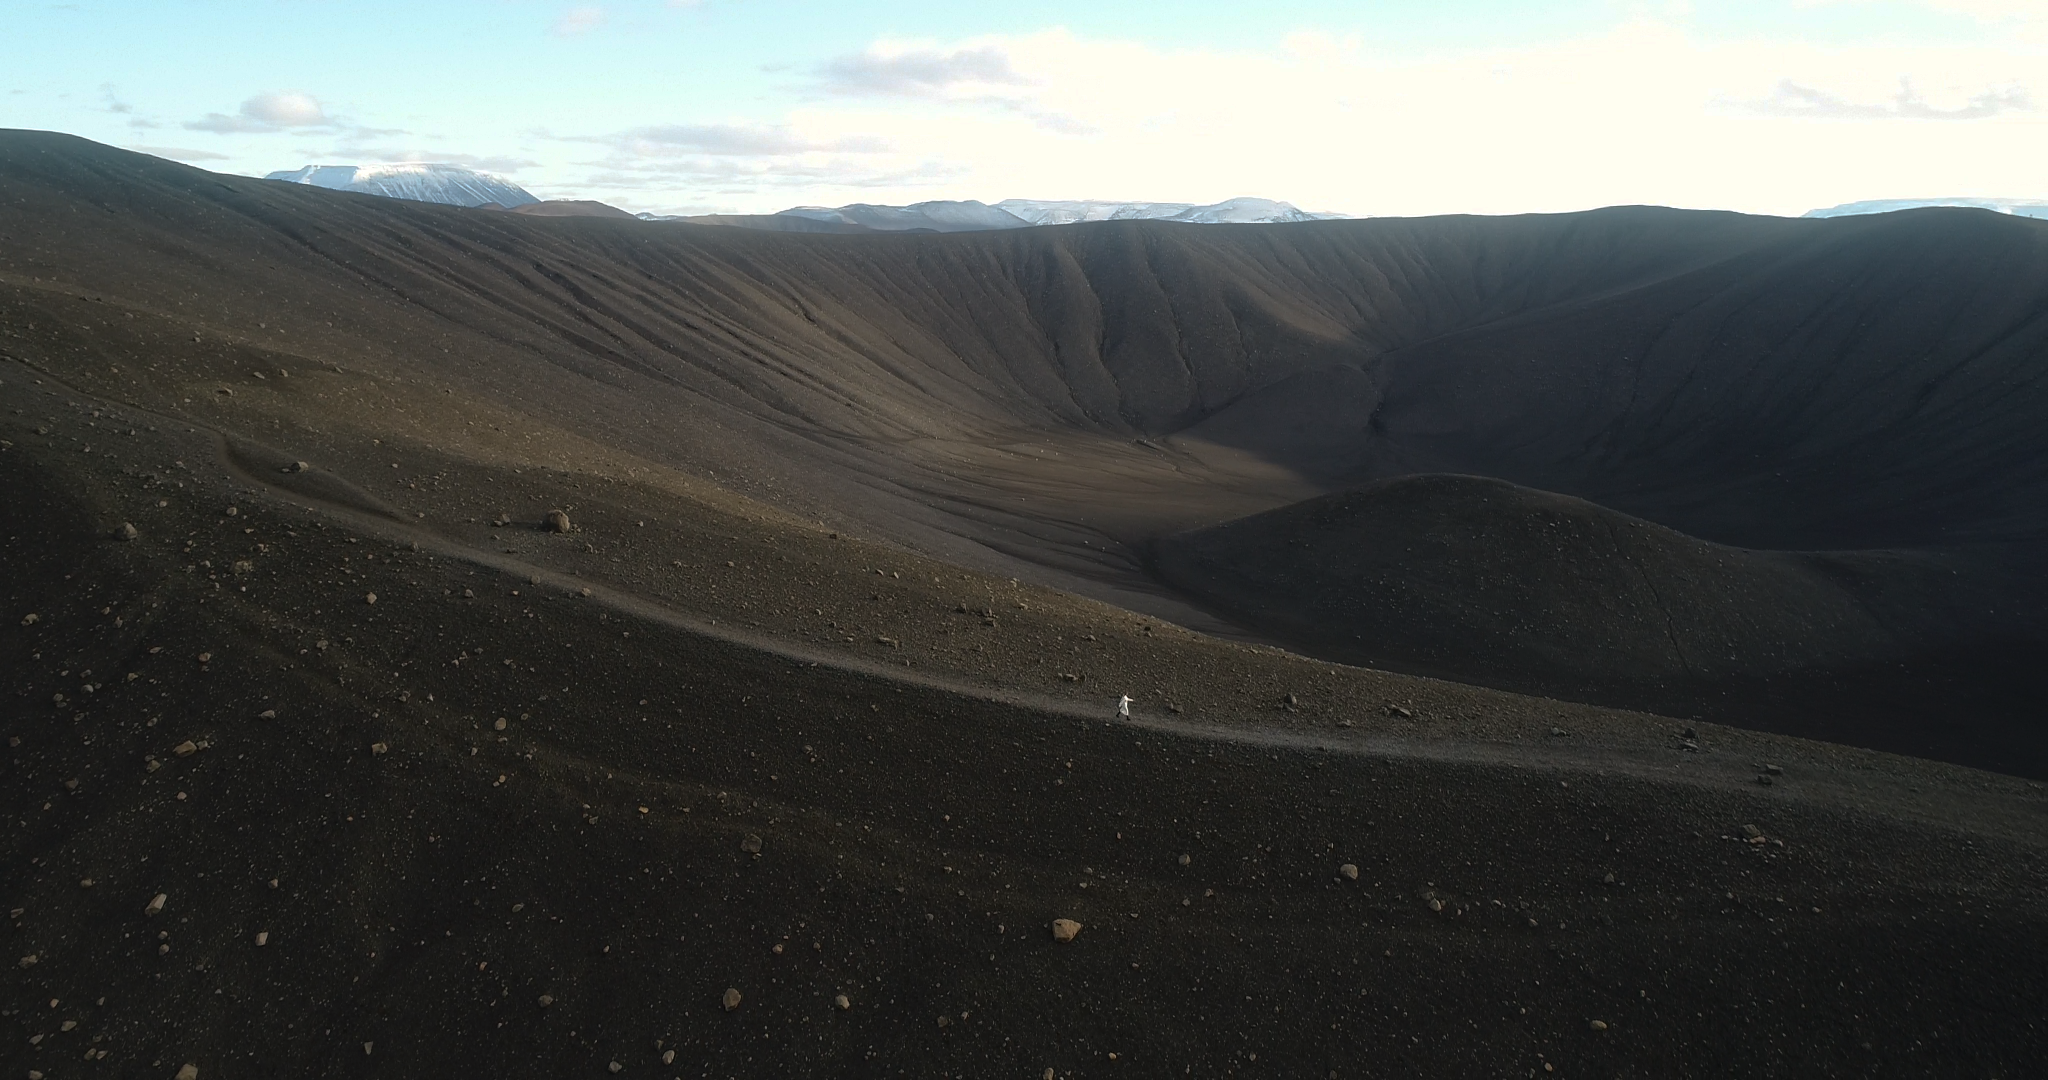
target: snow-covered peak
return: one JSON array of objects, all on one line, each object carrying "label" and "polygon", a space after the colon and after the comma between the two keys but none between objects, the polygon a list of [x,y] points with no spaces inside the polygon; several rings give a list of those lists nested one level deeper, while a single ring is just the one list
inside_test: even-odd
[{"label": "snow-covered peak", "polygon": [[1267,223],[1317,220],[1339,218],[1344,215],[1305,213],[1287,202],[1244,197],[1206,205],[1179,203],[1124,202],[1091,200],[1041,200],[1009,199],[995,205],[1033,224],[1046,225],[1133,219],[1180,221],[1194,223]]},{"label": "snow-covered peak", "polygon": [[854,204],[835,208],[815,207],[797,207],[779,212],[778,216],[800,217],[823,222],[854,225],[878,231],[931,231],[944,232],[977,231],[1025,227],[1031,223],[1004,210],[973,200],[958,201],[936,200],[901,206]]},{"label": "snow-covered peak", "polygon": [[1984,209],[2006,214],[2038,218],[2048,218],[2048,200],[1961,198],[1875,200],[1847,203],[1832,207],[1812,210],[1802,216],[1810,218],[1823,218],[1875,214],[1926,207],[1958,207]]},{"label": "snow-covered peak", "polygon": [[359,165],[308,166],[295,170],[272,172],[265,179],[306,184],[330,189],[356,192],[408,200],[471,207],[493,204],[509,208],[541,201],[507,178],[451,164],[418,162]]}]

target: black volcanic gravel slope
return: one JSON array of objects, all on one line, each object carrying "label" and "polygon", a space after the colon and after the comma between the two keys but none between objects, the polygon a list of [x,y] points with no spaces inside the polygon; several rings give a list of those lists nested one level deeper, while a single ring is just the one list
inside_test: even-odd
[{"label": "black volcanic gravel slope", "polygon": [[[323,489],[255,483],[253,450],[226,453],[210,433],[7,369],[0,387],[0,529],[8,565],[0,659],[15,678],[0,705],[3,896],[15,949],[0,1010],[7,1068],[47,1075],[339,1076],[644,1074],[661,1076],[1130,1075],[1612,1075],[2021,1075],[2047,1052],[2048,879],[2041,784],[1702,726],[1685,750],[1671,722],[1416,681],[1405,697],[1423,717],[1318,697],[1299,661],[1273,652],[1137,633],[1104,640],[1105,654],[1185,651],[1239,683],[1299,686],[1298,708],[1197,728],[1150,704],[1134,725],[1043,697],[1037,704],[696,630],[655,608],[500,554],[530,543],[500,528],[473,545]],[[858,604],[876,580],[869,549],[824,537],[847,554],[801,592],[806,603]],[[769,562],[803,542],[793,526],[758,516],[734,553]],[[580,536],[609,547],[640,532],[599,505]],[[1524,747],[1506,733],[1556,718],[1574,730]],[[505,478],[498,499],[527,498],[564,479]],[[1784,763],[1770,787],[1747,781],[1755,756]],[[997,652],[984,665],[999,680],[1032,658]],[[1083,923],[1074,942],[1053,941],[1052,918]],[[407,475],[423,460],[385,446]]]},{"label": "black volcanic gravel slope", "polygon": [[[2038,610],[2040,232],[1983,215],[1807,223],[1629,208],[1580,215],[1202,228],[1139,223],[942,236],[808,235],[461,211],[214,175],[55,135],[5,132],[0,159],[0,891],[15,949],[0,996],[0,1068],[52,1077],[511,1075],[802,1076],[2025,1075],[2048,1055],[2048,797],[2028,694]],[[1343,628],[1272,620],[1320,592],[1380,603],[1377,564],[1417,628],[1377,626],[1380,669],[1314,658]],[[1175,590],[1146,560],[1177,545],[1250,553]],[[1932,696],[1840,663],[1907,656]],[[1691,672],[1708,646],[1736,655],[1702,684],[1634,671]],[[1244,627],[1303,648],[1296,653],[1199,632]],[[1519,693],[1530,689],[1660,709],[1673,717]],[[1672,653],[1629,633],[1658,615]]]}]

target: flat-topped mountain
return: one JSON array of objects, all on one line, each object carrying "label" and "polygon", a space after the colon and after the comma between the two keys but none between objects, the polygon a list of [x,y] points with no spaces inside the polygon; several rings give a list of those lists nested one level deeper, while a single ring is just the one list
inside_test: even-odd
[{"label": "flat-topped mountain", "polygon": [[541,201],[507,178],[461,166],[442,163],[410,162],[367,165],[319,165],[269,173],[265,179],[406,200],[469,207],[492,205],[511,209]]}]

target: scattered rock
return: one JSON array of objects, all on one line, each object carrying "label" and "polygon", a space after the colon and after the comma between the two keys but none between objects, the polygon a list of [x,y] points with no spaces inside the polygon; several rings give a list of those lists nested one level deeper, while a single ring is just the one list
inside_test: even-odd
[{"label": "scattered rock", "polygon": [[114,533],[117,538],[124,541],[132,541],[139,538],[139,530],[131,523],[124,522]]},{"label": "scattered rock", "polygon": [[378,599],[377,595],[374,592],[366,593],[365,600],[366,604],[373,605],[377,603]]},{"label": "scattered rock", "polygon": [[495,731],[503,731],[507,729],[508,725],[508,719],[501,717],[495,720],[493,726]]},{"label": "scattered rock", "polygon": [[175,1075],[174,1080],[198,1080],[199,1071],[196,1065],[188,1063],[182,1066]]},{"label": "scattered rock", "polygon": [[1551,737],[1566,737],[1569,733],[1565,728],[1554,726],[1550,728],[1549,733]]},{"label": "scattered rock", "polygon": [[614,1060],[609,1062],[607,1067],[609,1072],[616,1074],[623,1071],[623,1065],[619,1062]]},{"label": "scattered rock", "polygon": [[173,753],[180,757],[184,757],[189,756],[194,753],[199,749],[196,743],[190,740],[186,740],[176,745],[173,749]]},{"label": "scattered rock", "polygon": [[1589,1025],[1592,1031],[1607,1031],[1609,1026],[1605,1021],[1597,1019],[1592,1019]]},{"label": "scattered rock", "polygon": [[1348,880],[1356,881],[1359,876],[1359,869],[1357,865],[1350,863],[1343,863],[1338,869],[1339,874]]},{"label": "scattered rock", "polygon": [[899,642],[895,638],[884,636],[877,636],[875,640],[877,644],[892,647],[898,646]]},{"label": "scattered rock", "polygon": [[388,752],[389,748],[387,744],[383,742],[375,742],[370,745],[370,751],[372,755],[382,755]]},{"label": "scattered rock", "polygon": [[1765,773],[1772,776],[1780,776],[1784,773],[1782,767],[1774,764],[1766,764],[1762,766]]},{"label": "scattered rock", "polygon": [[370,1056],[373,1051],[374,1042],[366,1041],[363,1044],[363,1049],[366,1056]]},{"label": "scattered rock", "polygon": [[675,1052],[672,1048],[663,1052],[660,1059],[662,1064],[669,1065],[673,1063],[675,1056]]},{"label": "scattered rock", "polygon": [[1178,857],[1177,861],[1179,865],[1184,867],[1191,865],[1191,855],[1183,853]]},{"label": "scattered rock", "polygon": [[723,993],[722,1003],[725,1010],[732,1011],[738,1008],[742,1000],[741,992],[735,988],[729,988]]},{"label": "scattered rock", "polygon": [[18,965],[22,968],[27,968],[35,966],[39,961],[39,956],[35,954],[29,954],[21,957]]},{"label": "scattered rock", "polygon": [[1752,839],[1756,839],[1760,838],[1764,835],[1761,829],[1757,826],[1753,824],[1746,824],[1741,827],[1745,838]]},{"label": "scattered rock", "polygon": [[1428,900],[1428,909],[1435,913],[1439,913],[1443,911],[1445,906],[1443,900],[1436,898],[1432,898]]},{"label": "scattered rock", "polygon": [[1063,943],[1073,941],[1082,929],[1082,924],[1071,919],[1062,918],[1051,921],[1051,931],[1054,941]]},{"label": "scattered rock", "polygon": [[544,530],[552,533],[565,534],[571,531],[572,526],[569,518],[565,511],[558,509],[552,509],[546,514],[544,522]]},{"label": "scattered rock", "polygon": [[238,516],[239,512],[237,507],[233,506],[228,506],[225,511],[225,515],[229,517]]},{"label": "scattered rock", "polygon": [[757,834],[747,834],[743,839],[740,846],[742,851],[749,854],[759,854],[763,847],[763,839]]},{"label": "scattered rock", "polygon": [[152,917],[162,912],[167,901],[167,893],[158,893],[149,901],[144,910],[144,915]]},{"label": "scattered rock", "polygon": [[540,1007],[545,1008],[551,1007],[555,1000],[551,994],[544,994],[538,996],[538,1003]]},{"label": "scattered rock", "polygon": [[1761,773],[1756,776],[1756,783],[1762,786],[1770,786],[1774,783],[1773,779],[1770,775]]},{"label": "scattered rock", "polygon": [[258,719],[270,720],[276,718],[276,711],[273,709],[268,709],[258,714]]},{"label": "scattered rock", "polygon": [[1603,877],[1603,883],[1610,885],[1616,884],[1616,877],[1611,871]]},{"label": "scattered rock", "polygon": [[846,994],[839,994],[834,997],[833,1002],[836,1007],[843,1011],[850,1010],[851,1004],[850,1000]]},{"label": "scattered rock", "polygon": [[1413,719],[1414,713],[1409,709],[1397,704],[1388,703],[1384,708],[1388,713],[1406,719]]},{"label": "scattered rock", "polygon": [[21,625],[26,626],[34,625],[39,622],[40,618],[38,614],[32,612],[24,615],[21,620]]},{"label": "scattered rock", "polygon": [[311,469],[310,463],[303,461],[296,461],[288,465],[283,467],[280,472],[291,473],[302,473]]}]

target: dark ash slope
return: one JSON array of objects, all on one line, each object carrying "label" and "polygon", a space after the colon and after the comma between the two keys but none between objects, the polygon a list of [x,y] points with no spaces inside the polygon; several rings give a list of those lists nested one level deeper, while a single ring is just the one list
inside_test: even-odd
[{"label": "dark ash slope", "polygon": [[[69,1078],[347,1076],[1432,1076],[2023,1075],[2048,1055],[2048,807],[2041,784],[1938,762],[1346,665],[1192,632],[1155,617],[1202,618],[1142,565],[1156,537],[1275,509],[1406,468],[1532,469],[1555,489],[1649,474],[1647,517],[1721,507],[1726,519],[1668,520],[1725,545],[1752,519],[1918,546],[1914,553],[1796,556],[1726,549],[1607,507],[1487,481],[1416,478],[1195,535],[1188,549],[1250,552],[1205,581],[1269,574],[1265,600],[1337,591],[1419,616],[1410,665],[1529,687],[1568,673],[1593,698],[1634,665],[1668,672],[1728,645],[1735,674],[1824,666],[1883,645],[1864,572],[1898,610],[1954,612],[1915,641],[1992,642],[1970,592],[2024,576],[2039,412],[2009,367],[1998,409],[1909,411],[1750,367],[1742,335],[1693,336],[1684,385],[1820,395],[1830,407],[1797,433],[1706,409],[1680,427],[1714,432],[1697,447],[1656,422],[1689,398],[1642,385],[1542,423],[1498,390],[1533,369],[1631,371],[1600,319],[1543,366],[1488,333],[1571,325],[1572,311],[1671,311],[1667,288],[1709,305],[1741,263],[1799,251],[1847,270],[1891,224],[1785,222],[1633,209],[1563,217],[1220,228],[1117,224],[974,236],[798,235],[438,208],[217,176],[55,136],[0,134],[0,902],[15,949],[0,985],[0,1069]],[[1828,508],[1782,505],[1739,472],[1777,453],[1786,476],[1855,451],[1874,416],[1929,463],[1897,487],[1968,528],[1905,533],[1906,510],[1853,487]],[[2027,342],[2029,232],[2006,232],[2009,276],[1923,297],[1945,330],[1921,342],[1967,389]],[[1795,322],[1852,388],[1887,353],[1839,327],[1880,317],[1884,302],[1813,274]],[[1997,728],[1965,695],[1916,728],[1922,753],[1968,756]],[[1692,599],[1669,654],[1616,625],[1673,582]],[[2009,553],[1900,600],[1962,541]],[[1501,623],[1539,621],[1596,648],[1546,650]],[[1343,612],[1281,631],[1309,646],[1341,637]],[[1991,456],[2011,501],[1999,511],[1973,477]],[[1759,728],[1812,723],[1812,712],[1743,716]],[[1948,249],[1931,233],[1897,257],[1925,261]]]},{"label": "dark ash slope", "polygon": [[[1895,552],[1832,558],[1887,595],[1920,595],[1923,565],[1948,568],[1959,596],[2026,595],[2041,581],[2048,502],[2048,402],[2038,378],[2048,344],[2048,224],[1962,210],[1799,222],[1641,208],[1503,219],[1380,220],[1205,228],[1138,222],[936,236],[775,234],[701,226],[487,214],[224,177],[51,135],[12,133],[0,142],[0,348],[114,389],[259,429],[293,412],[252,374],[269,367],[362,376],[320,403],[432,445],[450,434],[428,404],[438,394],[491,413],[461,423],[554,466],[597,452],[704,477],[788,509],[983,570],[1055,585],[1208,629],[1227,629],[1147,573],[1154,539],[1390,476],[1440,472],[1486,475],[1590,501],[1717,543],[1770,550]],[[1884,727],[1932,706],[2012,733],[2024,771],[2042,771],[2030,662],[2048,642],[2039,607],[1966,601],[1888,626],[1882,663],[1905,662],[1923,686]],[[1645,701],[1620,684],[1576,681],[1584,696],[1872,740],[1856,733],[1864,706],[1827,694],[1751,695],[1786,673],[1770,667]],[[1508,683],[1478,652],[1426,668]],[[1287,641],[1357,639],[1358,628],[1333,625]],[[1233,619],[1274,630],[1283,623],[1237,606]],[[1471,608],[1476,599],[1450,592],[1435,610]],[[1911,745],[1952,757],[1946,738]],[[1359,659],[1409,663],[1395,648]]]},{"label": "dark ash slope", "polygon": [[1686,716],[1696,716],[2036,774],[2042,735],[2031,675],[2039,654],[2015,644],[2032,640],[2044,596],[2039,581],[2009,567],[2010,547],[1819,553],[1761,551],[1715,544],[1583,501],[1480,477],[1427,475],[1382,482],[1161,540],[1155,552],[1162,577],[1234,616],[1320,656]]}]

